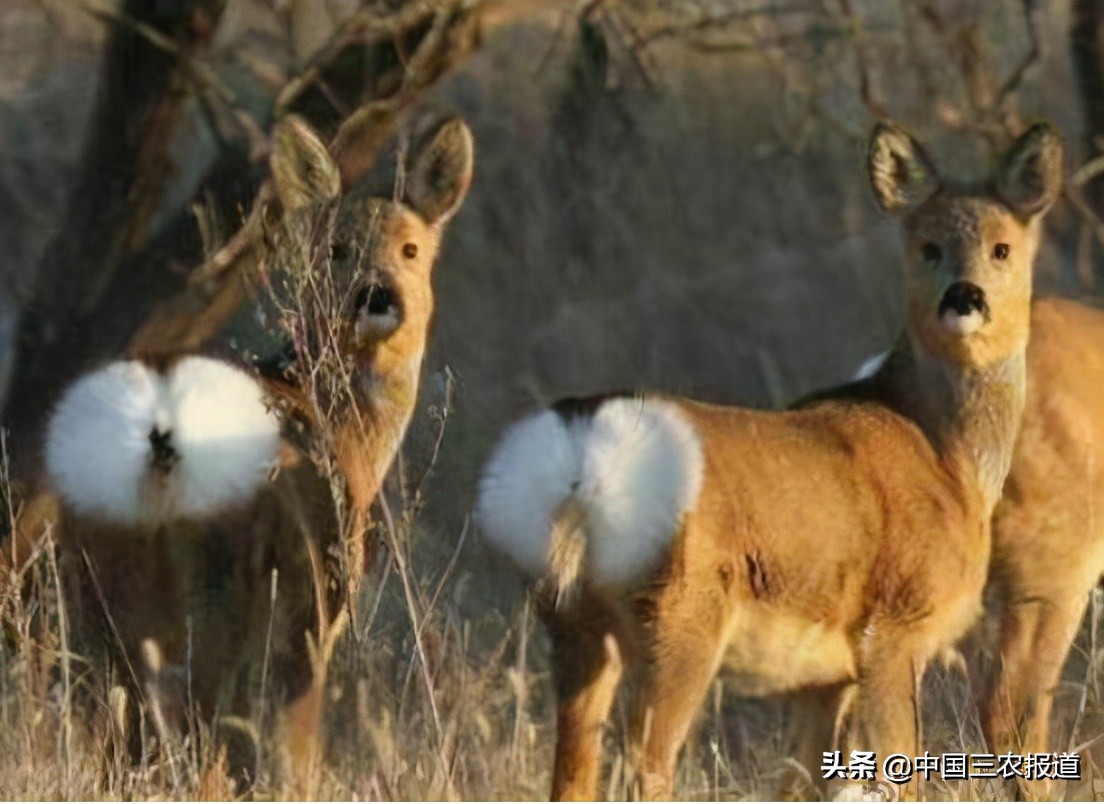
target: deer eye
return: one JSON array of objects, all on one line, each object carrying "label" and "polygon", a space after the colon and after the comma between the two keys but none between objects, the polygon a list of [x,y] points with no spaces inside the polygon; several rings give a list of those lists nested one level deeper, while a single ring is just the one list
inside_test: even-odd
[{"label": "deer eye", "polygon": [[348,256],[348,247],[344,243],[338,242],[333,242],[330,246],[330,260],[336,262],[344,261]]},{"label": "deer eye", "polygon": [[1010,246],[1005,243],[998,243],[994,246],[992,254],[994,259],[1001,261],[1006,260],[1010,253]]},{"label": "deer eye", "polygon": [[412,259],[416,257],[418,252],[418,248],[416,244],[412,242],[409,242],[403,245],[402,252],[404,257],[408,259]]},{"label": "deer eye", "polygon": [[930,242],[921,245],[921,255],[925,262],[934,265],[938,263],[942,257],[942,252],[938,245]]}]

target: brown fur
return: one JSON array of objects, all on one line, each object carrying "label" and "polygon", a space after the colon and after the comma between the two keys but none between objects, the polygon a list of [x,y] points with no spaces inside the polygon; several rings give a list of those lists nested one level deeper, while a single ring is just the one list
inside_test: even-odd
[{"label": "brown fur", "polygon": [[[1032,337],[1028,349],[1028,392],[1022,427],[1002,499],[993,519],[993,555],[987,607],[999,630],[998,645],[975,646],[975,650],[995,651],[996,666],[974,665],[989,672],[981,680],[983,730],[991,751],[1030,753],[1057,750],[1049,741],[1048,724],[1052,701],[1069,648],[1079,626],[1089,594],[1104,570],[1104,516],[1096,509],[1104,499],[1104,325],[1104,312],[1069,301],[1048,298],[1034,303],[1032,314]],[[1022,787],[1024,796],[1049,797],[1045,783],[1037,782]]]},{"label": "brown fur", "polygon": [[[997,180],[1005,196],[987,188],[957,188],[941,183],[917,144],[894,125],[881,125],[873,136],[869,172],[882,207],[901,216],[907,266],[906,324],[898,346],[882,371],[868,382],[826,393],[789,412],[769,413],[672,400],[700,435],[705,464],[702,490],[676,534],[669,554],[648,585],[625,593],[584,585],[567,608],[539,597],[552,640],[559,698],[553,798],[588,799],[597,795],[602,727],[625,670],[637,676],[631,742],[644,796],[669,799],[678,755],[713,677],[721,671],[742,696],[793,695],[806,705],[800,754],[816,780],[823,750],[916,753],[917,683],[931,660],[962,638],[980,616],[989,560],[989,521],[1008,467],[1022,410],[1032,264],[1040,235],[1039,215],[1053,200],[1060,182],[1060,142],[1049,127],[1035,126],[1014,145]],[[988,322],[968,339],[953,335],[939,323],[938,307],[948,288],[957,281],[971,281],[985,290]],[[945,256],[936,266],[923,259],[924,244],[938,244]],[[991,256],[997,242],[1011,245],[1010,257],[1000,262]]]},{"label": "brown fur", "polygon": [[[284,748],[294,795],[307,795],[321,755],[320,735],[329,657],[348,617],[348,596],[364,568],[369,511],[413,413],[433,300],[430,278],[444,226],[462,202],[472,176],[471,135],[461,121],[445,122],[412,162],[411,175],[435,186],[408,193],[406,202],[342,191],[338,168],[316,135],[301,121],[292,117],[277,129],[273,159],[274,186],[283,208],[281,229],[274,231],[273,287],[282,288],[278,270],[323,271],[335,305],[293,310],[303,327],[335,335],[349,385],[324,401],[306,378],[307,369],[265,384],[290,433],[307,429],[303,453],[285,444],[284,468],[247,506],[201,522],[174,522],[158,529],[119,529],[62,512],[59,539],[74,646],[95,670],[128,689],[131,719],[141,709],[158,717],[197,711],[206,719],[219,715],[229,731],[240,731],[240,724],[270,714],[266,701],[283,702]],[[358,330],[358,291],[382,276],[394,291],[402,309],[394,330]],[[344,482],[344,523],[338,521],[325,463],[332,460]],[[135,751],[140,733],[134,722],[125,729]],[[311,364],[310,344],[300,347],[299,363]],[[236,767],[238,776],[250,777],[253,767]],[[161,355],[150,364],[163,367],[168,359]]]}]

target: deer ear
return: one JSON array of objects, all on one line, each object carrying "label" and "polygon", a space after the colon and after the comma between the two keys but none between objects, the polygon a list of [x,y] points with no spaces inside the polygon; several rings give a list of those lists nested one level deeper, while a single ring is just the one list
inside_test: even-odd
[{"label": "deer ear", "polygon": [[285,211],[292,211],[338,197],[341,191],[341,180],[338,168],[325,145],[309,125],[299,116],[289,116],[280,122],[276,128],[270,166],[277,194]]},{"label": "deer ear", "polygon": [[431,225],[440,225],[448,221],[460,208],[472,181],[474,165],[474,147],[472,133],[464,122],[454,118],[441,125],[433,136],[415,153],[407,179],[406,196],[412,207]]},{"label": "deer ear", "polygon": [[921,147],[903,128],[892,122],[882,121],[876,125],[871,135],[867,157],[867,166],[870,183],[878,203],[882,210],[890,214],[900,215],[911,211],[936,190],[940,181],[931,162]]},{"label": "deer ear", "polygon": [[1026,218],[1041,214],[1053,204],[1061,192],[1063,167],[1063,146],[1061,136],[1054,127],[1047,123],[1037,123],[1020,136],[1013,144],[1004,159],[997,180],[997,191],[1002,200],[1016,213]]}]

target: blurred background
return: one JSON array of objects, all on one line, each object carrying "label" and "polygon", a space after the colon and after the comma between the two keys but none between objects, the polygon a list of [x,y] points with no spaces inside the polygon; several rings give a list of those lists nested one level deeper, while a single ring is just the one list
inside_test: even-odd
[{"label": "blurred background", "polygon": [[[513,574],[484,552],[467,520],[476,470],[500,430],[513,416],[566,395],[641,387],[754,406],[780,406],[802,393],[846,380],[865,358],[890,346],[902,320],[902,270],[893,224],[877,215],[863,173],[864,140],[875,118],[895,117],[926,143],[942,173],[960,178],[986,175],[996,152],[1036,117],[1053,120],[1067,138],[1072,181],[1049,223],[1037,271],[1039,291],[1089,298],[1104,278],[1104,0],[1080,0],[220,0],[0,0],[0,392],[16,478],[32,475],[44,416],[61,386],[85,368],[118,354],[161,303],[184,294],[192,269],[230,240],[249,210],[266,170],[269,131],[279,114],[298,111],[326,133],[366,100],[390,104],[402,125],[427,109],[462,114],[476,133],[476,178],[468,201],[451,227],[436,271],[437,316],[419,408],[394,489],[412,514],[411,557],[426,597],[424,615],[465,645],[463,666],[494,674],[502,721],[475,729],[487,746],[529,744],[542,766],[509,766],[465,791],[470,796],[501,796],[504,777],[532,779],[510,793],[542,795],[549,754],[548,684],[540,640]],[[411,630],[380,615],[370,644],[398,661],[410,661]],[[702,756],[736,756],[716,746],[746,743],[741,727],[715,725]],[[757,759],[744,752],[730,790],[753,794]],[[209,349],[241,348],[231,330]],[[722,790],[695,776],[698,791]]]}]

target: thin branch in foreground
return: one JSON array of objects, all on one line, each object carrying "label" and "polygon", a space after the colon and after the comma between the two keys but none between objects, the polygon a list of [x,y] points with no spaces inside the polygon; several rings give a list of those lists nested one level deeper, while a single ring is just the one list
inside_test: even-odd
[{"label": "thin branch in foreground", "polygon": [[1027,52],[1014,68],[1008,76],[1000,85],[994,100],[994,106],[998,108],[1002,107],[1012,94],[1018,90],[1028,70],[1041,60],[1043,53],[1043,41],[1039,33],[1037,15],[1038,9],[1037,0],[1023,0],[1024,17],[1028,36],[1029,48]]}]

